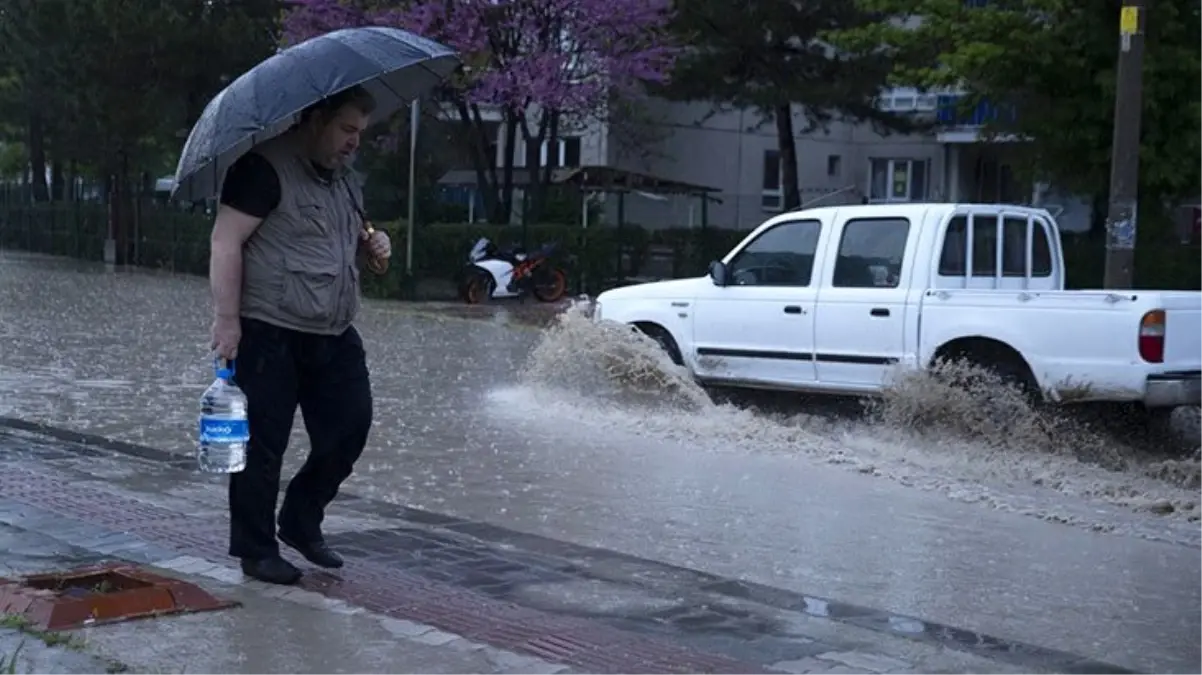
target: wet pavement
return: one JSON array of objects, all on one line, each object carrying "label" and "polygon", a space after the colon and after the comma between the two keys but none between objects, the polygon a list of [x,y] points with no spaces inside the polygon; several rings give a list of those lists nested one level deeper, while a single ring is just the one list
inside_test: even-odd
[{"label": "wet pavement", "polygon": [[[350,560],[345,570],[329,572],[310,568],[298,591],[244,580],[225,555],[220,506],[224,491],[220,481],[179,467],[175,455],[96,439],[82,445],[63,432],[29,433],[11,429],[0,431],[0,529],[8,575],[95,564],[113,558],[165,568],[196,582],[198,576],[223,582],[201,586],[242,606],[206,614],[180,615],[88,628],[73,634],[91,650],[143,670],[148,665],[206,672],[566,672],[574,669],[589,672],[1128,672],[1078,656],[821,598],[797,594],[609,551],[573,545],[487,524],[353,496],[340,500],[329,524],[329,538]],[[401,646],[387,634],[420,642]],[[301,603],[304,608],[281,605],[280,599]]]},{"label": "wet pavement", "polygon": [[[89,673],[147,672],[344,673],[381,672],[439,673],[568,673],[571,668],[483,645],[427,626],[380,616],[318,594],[245,581],[223,569],[187,555],[154,559],[153,564],[218,596],[239,603],[233,609],[136,620],[55,633],[31,629],[10,618],[8,628],[0,627],[0,662],[5,662],[5,655],[18,655],[16,672]],[[19,522],[40,518],[40,532],[0,524],[0,550],[4,551],[3,576],[15,578],[25,574],[87,566],[115,559],[111,535],[105,544],[87,540],[89,533],[62,523],[70,521],[26,507],[19,511]],[[69,545],[55,536],[80,539],[84,546]],[[140,560],[151,560],[142,546]],[[14,520],[12,510],[6,510],[7,520]]]},{"label": "wet pavement", "polygon": [[[914,445],[901,430],[834,426],[809,418],[782,421],[752,412],[681,405],[665,392],[645,391],[636,407],[598,378],[597,357],[634,358],[641,355],[586,340],[567,341],[530,359],[549,314],[538,307],[523,310],[367,303],[360,323],[373,367],[377,416],[372,442],[347,490],[358,495],[569,544],[616,552],[745,583],[765,598],[829,598],[866,616],[907,616],[1012,643],[1066,652],[1139,670],[1198,672],[1200,659],[1198,491],[1196,485],[1158,478],[1150,465],[1120,474],[1055,456]],[[205,280],[138,273],[115,273],[52,259],[0,253],[0,414],[165,449],[182,457],[190,452],[197,398],[210,377],[206,356],[208,306]],[[736,616],[698,617],[662,602],[642,607],[642,624],[673,627],[724,624],[738,637],[775,626]],[[384,538],[410,536],[394,523],[363,524],[348,514],[347,545],[370,555],[373,549],[352,533],[372,530]],[[304,441],[298,423],[288,471],[304,456]],[[589,599],[593,582],[575,580],[573,593]],[[224,517],[219,499],[201,512],[217,521]],[[144,477],[104,479],[133,490]],[[491,591],[518,592],[502,577]]]}]

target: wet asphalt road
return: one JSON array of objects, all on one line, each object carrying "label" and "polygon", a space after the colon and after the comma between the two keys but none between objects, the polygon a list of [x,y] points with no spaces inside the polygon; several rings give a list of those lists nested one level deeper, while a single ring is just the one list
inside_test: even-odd
[{"label": "wet asphalt road", "polygon": [[[376,394],[376,426],[371,444],[348,489],[459,516],[897,612],[1068,651],[1146,671],[1199,672],[1200,565],[1196,522],[1162,519],[1072,497],[1053,505],[1068,520],[1083,514],[1112,523],[1112,532],[1095,532],[1021,514],[1024,500],[1048,501],[1050,495],[1015,485],[996,484],[989,499],[949,499],[949,494],[882,478],[872,466],[812,460],[812,454],[789,453],[790,444],[818,447],[834,456],[864,440],[807,429],[759,431],[770,424],[750,413],[735,416],[668,410],[650,412],[592,397],[567,358],[561,360],[564,391],[526,382],[519,376],[540,334],[503,310],[472,309],[490,318],[472,321],[391,303],[368,303],[358,325],[368,346]],[[0,252],[0,413],[189,453],[198,397],[212,375],[206,356],[208,306],[205,280],[115,272],[58,260]],[[1153,541],[1123,532],[1162,530],[1169,541]],[[303,455],[303,438],[297,423],[292,468]]]}]

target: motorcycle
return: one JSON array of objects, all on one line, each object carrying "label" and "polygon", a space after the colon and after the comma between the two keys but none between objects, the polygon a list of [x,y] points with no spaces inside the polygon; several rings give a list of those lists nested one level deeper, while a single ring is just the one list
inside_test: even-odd
[{"label": "motorcycle", "polygon": [[556,302],[567,294],[567,274],[561,269],[553,266],[549,259],[558,249],[558,243],[548,243],[530,254],[519,248],[500,250],[487,238],[482,237],[475,244],[470,252],[458,286],[460,298],[468,304],[476,304],[492,299],[520,297],[529,293],[542,302]]}]

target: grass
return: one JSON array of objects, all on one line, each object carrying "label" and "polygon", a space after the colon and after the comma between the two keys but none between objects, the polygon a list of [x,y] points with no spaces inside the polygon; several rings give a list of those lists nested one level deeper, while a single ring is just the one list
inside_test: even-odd
[{"label": "grass", "polygon": [[[0,628],[7,628],[16,630],[40,640],[49,647],[61,647],[81,652],[87,646],[85,641],[77,635],[64,632],[46,631],[34,628],[28,619],[20,615],[0,615]],[[22,640],[11,654],[0,653],[0,675],[16,675],[18,658],[26,642]],[[127,665],[110,659],[106,659],[105,672],[111,674],[126,673],[130,670]]]},{"label": "grass", "polygon": [[[70,633],[51,631],[45,631],[34,627],[28,619],[20,615],[6,615],[0,618],[0,627],[14,629],[41,640],[45,644],[50,647],[59,646],[74,650],[82,650],[87,644],[79,637]],[[5,662],[0,661],[0,666]],[[15,653],[11,658],[15,659]]]},{"label": "grass", "polygon": [[24,640],[16,646],[18,647],[9,655],[0,654],[0,672],[9,675],[14,675],[16,672],[17,660],[22,648],[24,647]]}]

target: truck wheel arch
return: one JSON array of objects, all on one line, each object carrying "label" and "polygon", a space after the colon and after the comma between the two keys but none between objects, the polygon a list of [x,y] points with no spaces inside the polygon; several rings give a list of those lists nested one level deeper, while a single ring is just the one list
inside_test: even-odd
[{"label": "truck wheel arch", "polygon": [[978,335],[955,338],[945,343],[935,350],[928,367],[934,366],[941,361],[952,361],[963,360],[994,371],[1001,377],[1014,383],[1035,400],[1042,400],[1045,396],[1029,363],[1017,349],[1003,341]]},{"label": "truck wheel arch", "polygon": [[675,365],[683,365],[683,358],[679,346],[669,330],[665,327],[657,323],[648,321],[638,321],[631,324],[632,327],[656,341],[666,351]]}]

